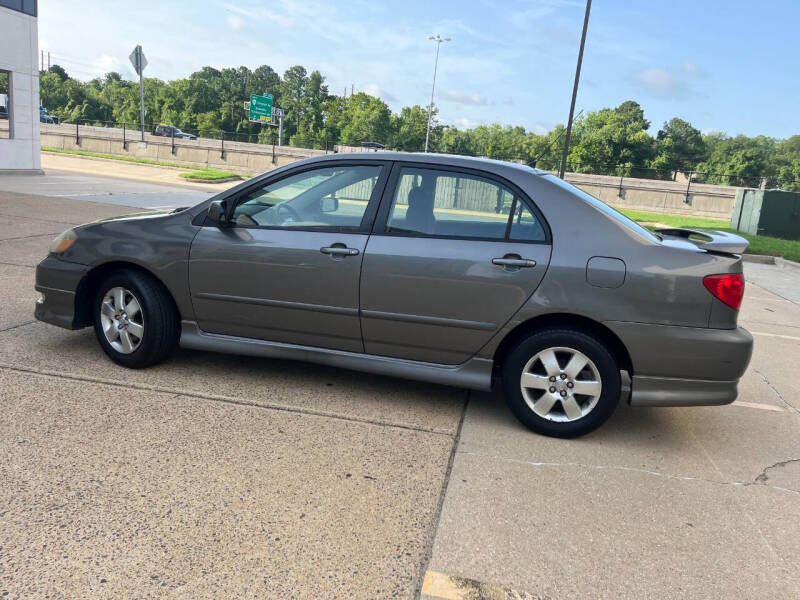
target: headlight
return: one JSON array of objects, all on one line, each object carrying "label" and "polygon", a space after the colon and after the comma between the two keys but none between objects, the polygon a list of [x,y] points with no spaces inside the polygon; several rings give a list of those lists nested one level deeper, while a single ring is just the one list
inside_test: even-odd
[{"label": "headlight", "polygon": [[62,253],[69,249],[73,245],[77,238],[77,236],[73,229],[68,229],[61,234],[50,244],[49,251],[52,253]]}]

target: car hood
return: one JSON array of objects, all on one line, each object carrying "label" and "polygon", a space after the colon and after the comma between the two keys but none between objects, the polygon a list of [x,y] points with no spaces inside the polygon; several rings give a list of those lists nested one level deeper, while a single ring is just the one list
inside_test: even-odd
[{"label": "car hood", "polygon": [[146,220],[161,219],[173,215],[186,209],[187,207],[155,211],[146,211],[113,217],[104,218],[81,226],[82,227],[87,227],[96,224],[114,222],[129,222]]}]

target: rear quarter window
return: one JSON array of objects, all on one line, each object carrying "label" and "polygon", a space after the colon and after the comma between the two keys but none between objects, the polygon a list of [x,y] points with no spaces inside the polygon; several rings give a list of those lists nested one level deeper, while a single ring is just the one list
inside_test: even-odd
[{"label": "rear quarter window", "polygon": [[596,209],[602,212],[627,228],[648,240],[656,242],[661,240],[648,230],[620,212],[593,196],[571,184],[559,178],[552,175],[546,175],[547,179],[554,184],[576,196]]}]

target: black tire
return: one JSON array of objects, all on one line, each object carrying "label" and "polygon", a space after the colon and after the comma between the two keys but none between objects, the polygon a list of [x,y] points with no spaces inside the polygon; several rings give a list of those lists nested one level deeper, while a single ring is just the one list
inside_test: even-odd
[{"label": "black tire", "polygon": [[[567,438],[577,437],[593,431],[605,422],[613,413],[619,401],[621,386],[619,367],[614,357],[601,341],[589,334],[578,330],[557,328],[538,331],[523,340],[507,355],[502,368],[502,384],[507,403],[518,420],[534,432],[552,437]],[[548,348],[566,348],[579,351],[593,362],[599,375],[602,388],[599,398],[587,414],[570,421],[562,421],[550,420],[536,413],[525,400],[521,387],[522,372],[530,359]],[[588,397],[574,396],[587,406]],[[561,403],[555,404],[556,416]]]},{"label": "black tire", "polygon": [[[97,287],[91,308],[95,333],[100,345],[111,360],[123,366],[136,369],[150,366],[163,361],[175,350],[179,340],[179,317],[173,300],[162,284],[149,275],[133,269],[122,269],[106,277]],[[136,298],[141,308],[144,330],[135,350],[127,354],[114,348],[105,335],[101,317],[101,306],[107,293],[115,287],[121,287],[130,291]]]}]

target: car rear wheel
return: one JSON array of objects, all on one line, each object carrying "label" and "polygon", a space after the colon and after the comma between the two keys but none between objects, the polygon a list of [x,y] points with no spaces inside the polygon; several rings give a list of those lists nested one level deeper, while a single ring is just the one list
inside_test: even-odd
[{"label": "car rear wheel", "polygon": [[549,436],[569,438],[583,435],[597,428],[611,416],[619,400],[621,383],[618,365],[613,356],[600,340],[582,331],[566,329],[548,329],[536,333],[523,340],[510,353],[504,362],[502,376],[505,395],[510,408],[520,421],[535,432]]},{"label": "car rear wheel", "polygon": [[179,336],[178,315],[171,297],[159,282],[144,273],[132,270],[121,270],[107,277],[98,287],[94,298],[93,311],[94,329],[99,342],[105,353],[115,362],[128,368],[143,368],[163,361],[176,347]]}]

